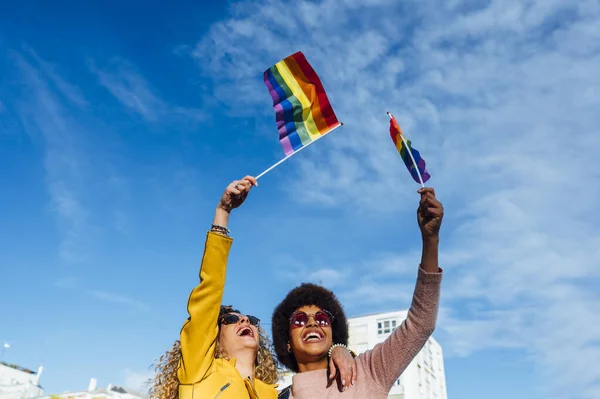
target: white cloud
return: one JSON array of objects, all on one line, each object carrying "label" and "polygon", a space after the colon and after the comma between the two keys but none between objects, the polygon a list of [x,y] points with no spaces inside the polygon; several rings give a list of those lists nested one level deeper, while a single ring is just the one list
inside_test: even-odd
[{"label": "white cloud", "polygon": [[79,279],[69,276],[57,278],[53,284],[54,287],[59,289],[76,291],[82,294],[88,295],[98,300],[108,303],[122,305],[133,310],[148,313],[151,309],[150,305],[142,301],[132,297],[107,290],[91,288],[89,284],[81,282]]},{"label": "white cloud", "polygon": [[[64,95],[82,106],[83,100],[78,95],[76,89],[59,78],[33,51],[29,50],[30,56],[41,65],[41,69],[37,69],[22,55],[16,52],[10,53],[23,82],[28,88],[23,97],[16,100],[17,113],[23,127],[33,140],[42,142],[45,154],[44,162],[47,188],[51,199],[51,206],[57,217],[63,236],[59,250],[61,258],[67,262],[79,262],[86,258],[80,247],[82,237],[89,227],[89,214],[83,203],[83,174],[87,166],[85,159],[80,156],[81,134],[81,128],[65,109],[58,96]],[[57,90],[51,90],[43,74],[50,75],[50,81],[56,85]]]},{"label": "white cloud", "polygon": [[58,92],[72,103],[82,108],[86,107],[88,103],[84,96],[79,89],[79,88],[64,80],[56,71],[56,67],[43,59],[32,49],[28,46],[24,46],[24,51],[33,61],[39,65],[39,72],[48,77],[50,82],[55,85]]},{"label": "white cloud", "polygon": [[[527,353],[547,378],[548,397],[599,397],[600,370],[588,366],[600,357],[600,314],[594,310],[600,296],[594,286],[600,279],[600,237],[595,203],[600,195],[600,173],[595,159],[600,140],[596,132],[600,119],[600,61],[597,28],[600,23],[600,5],[596,0],[571,3],[544,0],[472,2],[456,1],[347,3],[334,1],[288,3],[270,0],[235,3],[230,20],[216,23],[192,51],[204,76],[217,76],[215,95],[267,120],[274,146],[276,138],[270,101],[261,79],[263,70],[296,50],[302,50],[322,79],[334,108],[346,125],[296,159],[293,191],[297,201],[339,206],[339,197],[353,211],[395,211],[413,202],[416,189],[389,141],[385,111],[391,110],[427,161],[432,183],[446,207],[448,223],[444,228],[442,242],[445,276],[442,313],[438,330],[450,354],[468,355],[474,351],[494,347],[518,348]],[[368,274],[354,294],[365,296],[393,292],[393,285],[384,286],[364,264],[353,272]],[[406,254],[389,260],[388,273],[405,273]]]},{"label": "white cloud", "polygon": [[107,89],[122,105],[138,114],[148,121],[153,122],[164,121],[165,118],[177,118],[186,121],[197,122],[205,118],[204,113],[198,109],[187,108],[179,106],[172,106],[159,97],[156,92],[146,80],[132,64],[122,59],[116,59],[105,68],[98,68],[93,61],[88,62],[89,69],[98,77],[99,83]]},{"label": "white cloud", "polygon": [[102,301],[122,305],[131,308],[131,309],[143,312],[150,312],[150,306],[142,301],[136,299],[128,296],[116,293],[103,290],[91,290],[87,292],[92,296]]},{"label": "white cloud", "polygon": [[414,285],[398,283],[399,282],[383,282],[373,281],[370,277],[354,280],[352,284],[353,288],[349,288],[341,292],[339,295],[345,307],[361,305],[375,305],[382,311],[386,311],[397,310],[399,303],[404,308],[408,308],[414,289]]},{"label": "white cloud", "polygon": [[298,283],[305,282],[309,282],[321,285],[331,289],[344,283],[348,277],[348,270],[337,270],[327,266],[327,262],[319,259],[311,260],[310,265],[291,256],[287,255],[281,255],[275,258],[277,259],[273,262],[278,265],[286,265],[285,269],[278,266],[272,271],[281,279]]}]

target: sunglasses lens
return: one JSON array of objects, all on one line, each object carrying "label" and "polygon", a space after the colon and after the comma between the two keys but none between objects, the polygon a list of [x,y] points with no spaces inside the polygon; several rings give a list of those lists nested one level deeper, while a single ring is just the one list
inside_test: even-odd
[{"label": "sunglasses lens", "polygon": [[227,315],[223,316],[221,323],[226,325],[231,324],[237,323],[239,319],[239,316],[235,314],[225,314]]},{"label": "sunglasses lens", "polygon": [[320,311],[315,314],[315,321],[321,326],[329,326],[331,323],[329,316],[325,313],[321,311]]},{"label": "sunglasses lens", "polygon": [[306,313],[302,312],[298,312],[296,313],[295,313],[291,320],[291,323],[292,327],[302,327],[306,325],[308,321],[308,317]]},{"label": "sunglasses lens", "polygon": [[260,321],[257,317],[249,315],[250,316],[247,316],[250,323],[252,325],[256,327],[258,327],[260,323]]}]

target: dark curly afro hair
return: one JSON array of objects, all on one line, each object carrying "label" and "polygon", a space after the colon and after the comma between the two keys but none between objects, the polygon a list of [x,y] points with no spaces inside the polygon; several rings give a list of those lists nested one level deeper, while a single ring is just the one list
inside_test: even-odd
[{"label": "dark curly afro hair", "polygon": [[349,336],[347,319],[341,304],[336,297],[333,292],[321,286],[310,283],[302,283],[301,285],[291,290],[279,305],[275,308],[272,318],[272,335],[274,348],[279,362],[289,369],[294,372],[298,372],[298,365],[293,353],[288,352],[287,347],[289,340],[289,319],[296,310],[301,307],[313,305],[330,312],[334,317],[332,325],[332,337],[333,343],[339,343],[347,345]]}]

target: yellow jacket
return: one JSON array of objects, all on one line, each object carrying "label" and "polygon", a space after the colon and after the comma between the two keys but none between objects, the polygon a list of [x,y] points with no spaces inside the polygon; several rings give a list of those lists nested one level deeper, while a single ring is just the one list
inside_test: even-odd
[{"label": "yellow jacket", "polygon": [[235,359],[227,360],[214,357],[218,332],[217,322],[224,290],[227,260],[232,242],[232,238],[216,233],[208,232],[200,272],[200,283],[190,294],[187,310],[190,316],[183,326],[180,336],[182,357],[178,366],[179,392],[179,399],[277,399],[277,392],[274,385],[267,384],[255,378],[254,387],[249,380],[242,377],[235,366]]}]

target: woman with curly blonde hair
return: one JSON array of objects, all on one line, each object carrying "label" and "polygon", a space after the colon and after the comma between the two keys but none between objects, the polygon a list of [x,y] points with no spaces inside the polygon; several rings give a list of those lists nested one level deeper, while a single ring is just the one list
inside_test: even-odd
[{"label": "woman with curly blonde hair", "polygon": [[[241,399],[275,399],[278,394],[276,389],[277,371],[276,364],[271,353],[271,345],[260,328],[260,320],[254,316],[244,315],[230,307],[221,306],[224,288],[227,262],[232,240],[229,236],[228,223],[231,211],[243,203],[252,187],[257,185],[255,177],[247,176],[228,185],[216,209],[213,224],[207,236],[200,272],[200,283],[191,293],[187,307],[190,316],[181,329],[180,339],[159,361],[151,396],[161,399]],[[348,363],[350,354],[337,348],[332,354],[331,365]]]},{"label": "woman with curly blonde hair", "polygon": [[[179,395],[179,381],[177,375],[177,370],[182,357],[181,352],[181,345],[178,339],[168,351],[159,358],[155,365],[155,370],[156,374],[152,382],[152,386],[150,392],[150,398],[155,399],[178,399]],[[255,378],[256,378],[268,384],[276,384],[278,377],[278,371],[272,350],[272,345],[261,326],[259,328],[259,347],[255,363]],[[237,310],[233,310],[231,306],[221,306],[220,316],[234,312],[240,313]],[[217,341],[217,346],[215,354],[216,357],[223,357],[223,353]]]}]

